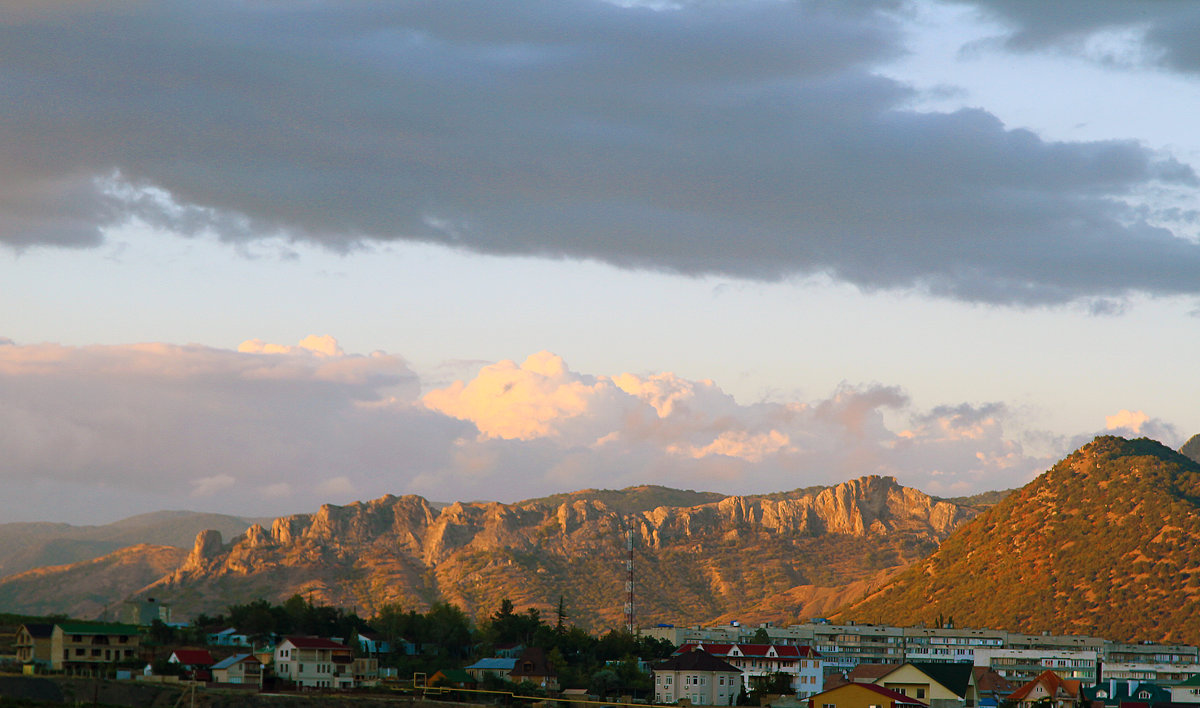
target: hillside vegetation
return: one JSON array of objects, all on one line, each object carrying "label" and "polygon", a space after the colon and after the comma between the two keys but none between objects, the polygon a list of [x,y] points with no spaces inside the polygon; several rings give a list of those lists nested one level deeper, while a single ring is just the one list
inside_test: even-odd
[{"label": "hillside vegetation", "polygon": [[1192,611],[1200,595],[1200,464],[1154,441],[1099,437],[952,534],[933,555],[912,566],[885,589],[837,613],[839,619],[899,624],[932,623],[939,617],[953,617],[958,626],[1003,628],[1014,631],[1070,633],[1100,636],[1112,639],[1200,643],[1200,615]]}]

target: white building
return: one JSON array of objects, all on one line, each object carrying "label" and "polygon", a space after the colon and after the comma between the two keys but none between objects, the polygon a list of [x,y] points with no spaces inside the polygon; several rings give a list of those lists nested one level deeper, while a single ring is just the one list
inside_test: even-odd
[{"label": "white building", "polygon": [[286,637],[276,648],[274,654],[275,673],[278,677],[291,681],[303,688],[345,689],[354,687],[353,658],[351,649],[343,644],[326,639],[311,637]]},{"label": "white building", "polygon": [[739,669],[742,673],[744,687],[748,691],[753,688],[752,682],[754,677],[782,673],[789,676],[792,689],[799,698],[806,698],[823,690],[823,667],[821,655],[810,647],[804,646],[742,643],[736,644],[702,643],[686,644],[676,650],[677,655],[699,648]]}]

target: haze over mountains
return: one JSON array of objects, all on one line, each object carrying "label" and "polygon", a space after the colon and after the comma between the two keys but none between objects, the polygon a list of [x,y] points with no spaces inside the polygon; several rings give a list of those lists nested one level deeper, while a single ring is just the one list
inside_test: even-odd
[{"label": "haze over mountains", "polygon": [[[189,552],[172,545],[139,545],[71,565],[35,569],[0,579],[0,606],[10,611],[94,616],[128,596],[150,596],[172,604],[180,616],[223,611],[228,605],[261,598],[279,602],[296,593],[369,616],[386,602],[421,610],[436,601],[454,602],[476,616],[491,614],[503,599],[549,611],[564,597],[572,621],[589,630],[624,625],[626,531],[633,531],[638,624],[769,620],[781,623],[821,616],[905,625],[952,617],[959,626],[1096,635],[1119,640],[1145,639],[1200,643],[1200,622],[1189,610],[1200,595],[1200,463],[1154,441],[1105,436],[1083,447],[1020,490],[942,501],[885,477],[869,476],[833,486],[742,498],[644,485],[623,490],[586,490],[510,504],[484,502],[435,505],[418,496],[395,496],[276,519],[268,526],[221,516],[231,533],[208,529],[198,534]],[[198,519],[175,514],[171,523],[195,523]]]}]

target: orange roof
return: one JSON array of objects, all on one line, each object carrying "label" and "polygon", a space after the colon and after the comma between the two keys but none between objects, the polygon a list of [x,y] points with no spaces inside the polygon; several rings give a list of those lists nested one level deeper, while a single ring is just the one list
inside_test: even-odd
[{"label": "orange roof", "polygon": [[1014,703],[1022,701],[1040,683],[1052,697],[1062,697],[1077,699],[1080,695],[1081,681],[1077,679],[1063,679],[1051,670],[1047,670],[1015,691],[1008,697],[1009,701]]}]

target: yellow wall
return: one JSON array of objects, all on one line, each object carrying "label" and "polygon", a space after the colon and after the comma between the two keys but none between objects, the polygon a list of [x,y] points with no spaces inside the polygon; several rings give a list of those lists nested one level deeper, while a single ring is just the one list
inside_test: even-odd
[{"label": "yellow wall", "polygon": [[[920,670],[910,665],[904,665],[876,681],[876,684],[892,690],[906,689],[905,693],[908,697],[917,699],[927,703],[932,700],[958,700],[962,698],[930,678]],[[924,697],[918,697],[915,688],[923,688],[927,689]],[[964,698],[974,699],[969,688],[968,695]]]},{"label": "yellow wall", "polygon": [[870,708],[875,705],[881,708],[890,708],[891,700],[859,684],[851,683],[815,695],[810,698],[808,705],[812,708],[822,708],[829,705],[839,708]]}]

